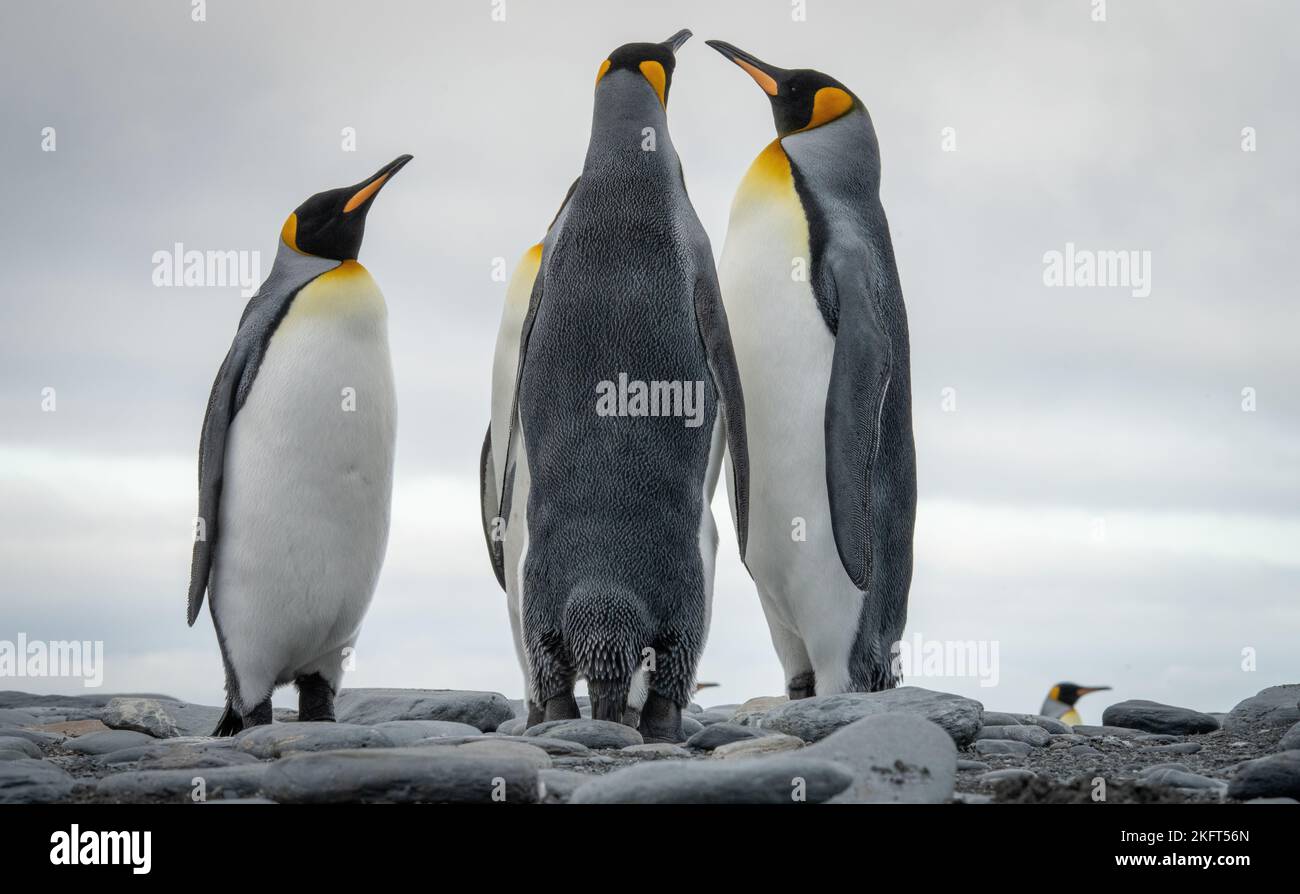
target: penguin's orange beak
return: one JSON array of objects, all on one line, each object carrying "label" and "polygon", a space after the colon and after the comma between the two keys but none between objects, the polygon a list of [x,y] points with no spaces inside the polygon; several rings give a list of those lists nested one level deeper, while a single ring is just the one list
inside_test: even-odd
[{"label": "penguin's orange beak", "polygon": [[351,213],[375,196],[388,180],[414,157],[408,154],[399,157],[382,168],[361,184],[358,185],[358,189],[349,199],[343,209],[344,214]]},{"label": "penguin's orange beak", "polygon": [[743,70],[770,96],[776,96],[779,92],[779,80],[784,71],[768,64],[754,56],[726,42],[718,40],[707,40],[706,44],[716,50]]}]

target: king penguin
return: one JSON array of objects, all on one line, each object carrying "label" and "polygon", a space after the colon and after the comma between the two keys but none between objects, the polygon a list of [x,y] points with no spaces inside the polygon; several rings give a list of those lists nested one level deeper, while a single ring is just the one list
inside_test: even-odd
[{"label": "king penguin", "polygon": [[[691,34],[683,30],[661,43],[631,43],[614,50],[598,69],[591,139],[580,176],[514,291],[498,345],[498,368],[515,374],[504,399],[494,394],[493,422],[483,453],[484,524],[504,525],[504,537],[487,542],[517,620],[516,634],[528,688],[529,723],[579,717],[575,680],[586,678],[594,718],[636,724],[651,741],[681,741],[681,711],[689,702],[709,622],[717,535],[709,504],[727,451],[738,519],[747,514],[744,404],[709,241],[691,205],[665,116],[677,51]],[[491,512],[492,488],[498,488],[499,508]],[[609,401],[615,381],[626,394]]]},{"label": "king penguin", "polygon": [[[513,525],[498,517],[505,487],[509,484],[524,494],[528,493],[527,464],[512,463],[510,476],[505,476],[507,447],[520,355],[521,330],[528,313],[531,294],[541,262],[543,243],[539,242],[526,251],[516,266],[508,283],[494,354],[491,387],[491,419],[481,452],[479,472],[483,530],[494,574],[506,595],[508,613],[517,660],[523,673],[525,699],[531,711],[531,689],[520,619],[519,562],[525,540],[524,500],[510,501]],[[575,180],[550,226],[558,219],[577,185]]]},{"label": "king penguin", "polygon": [[227,704],[214,736],[272,722],[271,694],[280,684],[297,684],[300,721],[330,721],[343,670],[374,591],[387,545],[396,429],[396,402],[388,344],[386,303],[376,283],[357,259],[368,213],[378,192],[412,157],[404,154],[359,184],[313,195],[285,219],[272,272],[246,307],[211,392],[202,429],[199,456],[199,505],[188,598],[188,623],[193,626],[206,593],[225,667]]},{"label": "king penguin", "polygon": [[1079,698],[1090,693],[1109,690],[1110,686],[1082,687],[1070,682],[1061,682],[1051,688],[1039,712],[1040,715],[1053,718],[1072,726],[1084,723],[1075,706]]},{"label": "king penguin", "polygon": [[892,651],[903,631],[911,576],[916,490],[907,321],[888,225],[879,195],[881,158],[873,124],[863,102],[840,82],[815,70],[781,70],[721,40],[707,43],[751,76],[769,98],[778,136],[753,161],[734,198],[719,271],[745,396],[751,494],[746,563],[755,581],[790,698],[853,691],[874,691],[898,685]]}]

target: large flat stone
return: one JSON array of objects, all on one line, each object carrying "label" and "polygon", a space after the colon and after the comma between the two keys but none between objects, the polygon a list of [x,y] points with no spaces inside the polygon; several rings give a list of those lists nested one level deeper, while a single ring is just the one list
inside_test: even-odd
[{"label": "large flat stone", "polygon": [[616,722],[583,718],[574,720],[560,720],[541,723],[530,728],[524,733],[525,737],[544,737],[579,743],[590,748],[621,748],[631,745],[643,743],[643,738],[637,730]]},{"label": "large flat stone", "polygon": [[23,727],[37,724],[41,722],[37,714],[27,710],[0,708],[0,728],[15,727]]},{"label": "large flat stone", "polygon": [[785,696],[769,696],[752,698],[735,707],[732,713],[731,721],[743,725],[752,725],[776,707],[787,703],[791,700]]},{"label": "large flat stone", "polygon": [[1015,725],[991,726],[987,725],[981,728],[975,739],[1007,740],[1020,742],[1036,747],[1046,747],[1051,740],[1052,734],[1039,726],[1014,724]]},{"label": "large flat stone", "polygon": [[238,737],[238,748],[261,759],[279,758],[290,753],[353,749],[394,747],[394,743],[389,737],[373,728],[349,723],[309,722],[276,723],[254,727],[241,732]]},{"label": "large flat stone", "polygon": [[468,724],[451,721],[425,720],[402,720],[385,722],[374,725],[374,729],[386,736],[397,746],[410,745],[425,739],[451,737],[480,736],[482,731]]},{"label": "large flat stone", "polygon": [[1245,763],[1237,771],[1229,783],[1228,796],[1240,800],[1277,797],[1300,798],[1300,750],[1288,750]]},{"label": "large flat stone", "polygon": [[105,725],[113,729],[123,729],[141,732],[156,738],[171,738],[180,735],[174,720],[160,701],[153,699],[119,697],[111,700],[105,708],[100,718]]},{"label": "large flat stone", "polygon": [[594,778],[573,793],[569,803],[702,804],[791,804],[800,802],[823,803],[852,786],[854,776],[848,767],[829,761],[806,758],[801,754],[732,761],[650,761]]},{"label": "large flat stone", "polygon": [[503,695],[493,692],[449,690],[391,689],[344,689],[338,695],[335,705],[337,719],[342,722],[369,725],[398,720],[440,720],[468,724],[483,732],[494,732],[500,724],[514,718],[514,711],[510,703]]},{"label": "large flat stone", "polygon": [[62,800],[71,793],[76,783],[73,777],[62,769],[47,761],[27,758],[20,760],[0,761],[0,804],[42,803]]},{"label": "large flat stone", "polygon": [[[141,802],[189,802],[201,799],[194,797],[198,792],[205,800],[257,796],[269,764],[254,763],[240,766],[194,769],[141,770],[118,773],[101,779],[96,786],[96,795],[107,800],[130,803]],[[201,787],[196,780],[203,780]]]},{"label": "large flat stone", "polygon": [[35,759],[41,759],[43,754],[39,746],[25,738],[7,736],[0,732],[0,750],[6,750],[22,752],[27,757]]},{"label": "large flat stone", "polygon": [[758,738],[741,740],[718,746],[711,752],[714,758],[728,760],[753,758],[800,750],[806,747],[806,743],[800,737],[771,732]]},{"label": "large flat stone", "polygon": [[1228,785],[1225,781],[1177,769],[1167,768],[1144,773],[1141,778],[1149,783],[1185,789],[1208,790],[1219,792],[1225,791]]},{"label": "large flat stone", "polygon": [[294,754],[271,765],[263,784],[264,795],[280,803],[385,802],[484,803],[502,800],[511,803],[532,803],[539,798],[538,770],[527,761],[516,758],[472,755],[450,747],[416,747]]},{"label": "large flat stone", "polygon": [[686,747],[706,751],[711,751],[721,745],[745,739],[751,739],[761,737],[764,733],[759,728],[737,724],[729,722],[709,724],[686,740]]},{"label": "large flat stone", "polygon": [[135,763],[138,770],[185,769],[212,768],[256,763],[259,759],[252,754],[233,748],[213,748],[186,744],[182,745],[149,745],[115,751],[102,756],[102,762],[109,765]]},{"label": "large flat stone", "polygon": [[955,787],[957,750],[949,734],[936,724],[914,714],[897,713],[868,716],[838,730],[800,752],[800,759],[811,757],[835,761],[854,770],[854,782],[851,788],[832,799],[838,803],[943,803],[951,797]]},{"label": "large flat stone", "polygon": [[516,742],[530,745],[541,749],[551,756],[581,756],[590,754],[590,749],[579,743],[543,737],[508,736],[495,733],[470,736],[439,737],[419,741],[411,745],[418,746],[459,745],[477,741],[495,741]]},{"label": "large flat stone", "polygon": [[[129,697],[116,697],[107,704],[99,717],[110,728],[131,729],[162,738],[185,736],[209,736],[214,731],[224,711],[224,707],[193,704],[172,699]],[[277,716],[283,717],[287,713],[281,708]]]},{"label": "large flat stone", "polygon": [[454,746],[457,750],[474,756],[496,758],[512,758],[525,761],[539,770],[552,768],[551,756],[543,749],[534,744],[520,742],[502,738],[473,741]]},{"label": "large flat stone", "polygon": [[0,728],[0,736],[8,737],[21,738],[42,747],[60,744],[64,742],[67,737],[61,734],[47,732],[39,730],[15,728]]},{"label": "large flat stone", "polygon": [[90,755],[102,755],[119,750],[143,745],[154,744],[157,740],[143,733],[125,730],[109,730],[101,732],[90,733],[69,740],[65,743],[65,747],[78,753]]},{"label": "large flat stone", "polygon": [[868,716],[890,713],[911,713],[937,724],[948,732],[959,748],[972,742],[982,726],[983,709],[979,702],[960,696],[913,687],[902,687],[873,693],[848,693],[819,696],[791,701],[776,705],[764,715],[751,721],[758,727],[798,736],[806,741],[819,741],[840,728]]},{"label": "large flat stone", "polygon": [[1223,721],[1223,728],[1233,733],[1247,733],[1259,728],[1287,728],[1300,721],[1300,684],[1289,684],[1270,687],[1262,690],[1254,696],[1244,700],[1234,707]]},{"label": "large flat stone", "polygon": [[1187,708],[1172,706],[1145,700],[1129,700],[1108,706],[1103,713],[1103,725],[1114,726],[1146,731],[1150,733],[1181,735],[1209,733],[1219,729],[1219,723],[1213,717]]},{"label": "large flat stone", "polygon": [[1020,741],[992,739],[980,739],[975,741],[974,748],[977,754],[984,756],[993,755],[1016,755],[1020,756],[1027,755],[1032,752],[1034,746]]}]

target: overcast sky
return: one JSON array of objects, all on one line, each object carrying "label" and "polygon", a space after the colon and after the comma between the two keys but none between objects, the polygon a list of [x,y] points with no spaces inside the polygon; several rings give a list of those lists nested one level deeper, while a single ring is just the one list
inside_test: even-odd
[{"label": "overcast sky", "polygon": [[[722,37],[781,67],[816,67],[847,83],[871,109],[882,148],[884,197],[910,318],[920,503],[908,636],[998,643],[998,685],[966,677],[907,681],[978,697],[992,710],[1034,710],[1056,680],[1115,686],[1081,705],[1094,722],[1107,702],[1138,697],[1221,711],[1267,685],[1300,680],[1300,353],[1296,342],[1298,12],[1291,2],[1108,2],[1106,22],[1094,22],[1092,1],[807,2],[807,21],[792,21],[790,0],[643,3],[505,1],[505,22],[492,21],[493,2],[209,2],[201,24],[185,2],[9,2],[0,12],[8,47],[0,60],[5,262],[0,347],[0,639],[104,640],[106,691],[147,690],[218,704],[223,672],[207,611],[192,630],[184,622],[198,433],[209,389],[245,303],[237,288],[156,288],[152,255],[172,248],[259,251],[268,274],[281,221],[311,193],[359,181],[401,152],[415,155],[370,213],[362,257],[388,299],[401,422],[389,558],[346,685],[476,688],[521,695],[503,598],[485,557],[477,507],[477,456],[489,415],[489,371],[505,284],[491,279],[493,258],[514,262],[542,234],[585,155],[595,71],[613,47],[693,29],[675,72],[668,119],[696,209],[720,253],[732,194],[748,163],[774,135],[766,97],[702,41]],[[714,503],[722,534],[712,632],[699,675],[723,685],[701,699],[711,704],[782,692],[783,679],[722,498]],[[1044,286],[1044,253],[1076,249],[1150,252],[1150,290]],[[20,679],[0,688],[70,692],[76,681]],[[56,152],[41,151],[45,127],[55,128]],[[1243,649],[1254,649],[1257,670],[1242,671]],[[1255,128],[1255,152],[1242,151],[1245,127]],[[55,388],[56,411],[41,408],[45,388]],[[347,127],[356,129],[356,151],[341,148]],[[1243,388],[1254,388],[1255,411],[1243,411]]]}]

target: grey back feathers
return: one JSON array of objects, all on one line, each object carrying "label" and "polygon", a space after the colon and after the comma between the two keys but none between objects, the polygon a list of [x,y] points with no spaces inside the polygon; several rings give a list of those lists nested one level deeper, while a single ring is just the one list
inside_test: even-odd
[{"label": "grey back feathers", "polygon": [[198,519],[201,526],[194,542],[188,598],[187,623],[192,626],[202,605],[210,577],[213,557],[219,538],[218,520],[228,432],[231,424],[251,389],[271,339],[298,292],[314,279],[339,265],[339,261],[300,254],[281,242],[271,273],[245,308],[231,346],[218,372],[209,397],[201,434],[198,471],[199,487]]},{"label": "grey back feathers", "polygon": [[[586,676],[594,699],[622,688],[623,696],[647,646],[655,651],[651,689],[682,706],[689,700],[705,632],[708,587],[699,534],[719,395],[735,400],[725,410],[729,428],[742,429],[743,405],[720,302],[710,245],[688,198],[662,106],[654,90],[634,70],[610,70],[597,90],[591,139],[581,178],[548,235],[521,340],[516,405],[532,481],[528,497],[529,547],[524,568],[524,638],[532,671],[533,699],[540,704],[571,689],[575,675]],[[599,382],[617,380],[621,372],[636,380],[702,383],[703,424],[690,428],[680,416],[601,417],[595,412]]]},{"label": "grey back feathers", "polygon": [[907,319],[886,217],[879,198],[880,168],[877,140],[868,114],[859,101],[853,110],[836,121],[782,138],[809,224],[813,287],[820,311],[836,338],[826,413],[827,484],[837,549],[852,582],[871,595],[863,609],[879,616],[859,629],[882,631],[881,643],[855,643],[855,673],[892,682],[888,654],[878,654],[902,632],[912,568],[912,539],[916,499],[915,460],[911,418],[910,367]]}]

